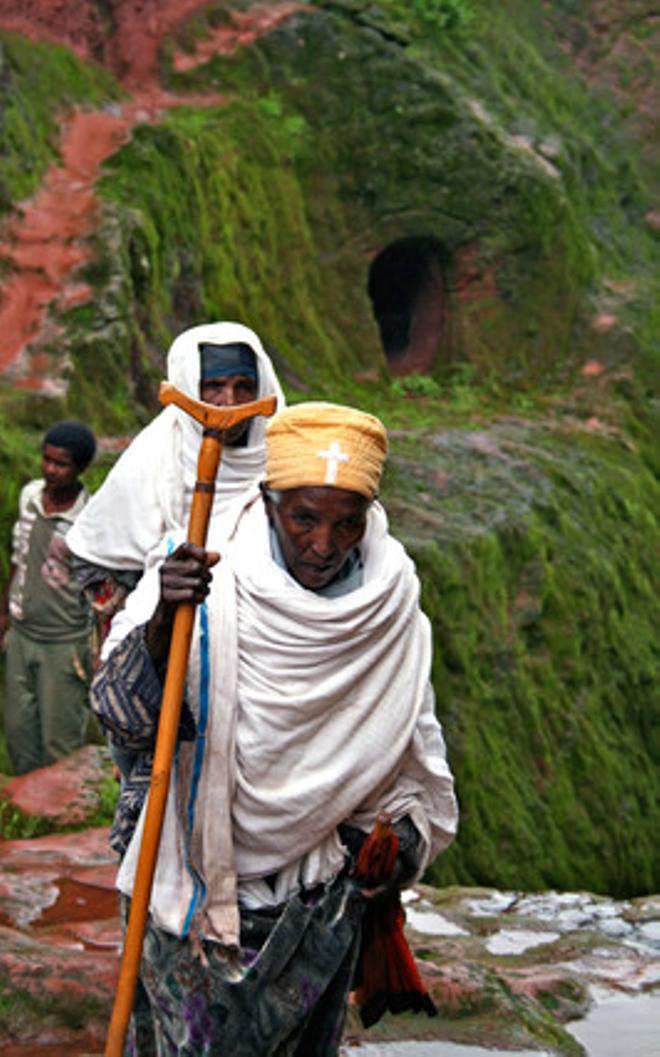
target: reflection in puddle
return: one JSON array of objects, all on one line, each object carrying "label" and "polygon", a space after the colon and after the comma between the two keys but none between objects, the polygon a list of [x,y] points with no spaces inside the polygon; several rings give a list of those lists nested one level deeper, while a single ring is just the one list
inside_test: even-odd
[{"label": "reflection in puddle", "polygon": [[59,893],[55,901],[43,910],[39,918],[32,924],[38,927],[68,923],[91,921],[100,921],[116,917],[118,913],[118,902],[116,890],[84,883],[68,878],[60,878],[57,883]]},{"label": "reflection in puddle", "polygon": [[502,930],[491,937],[486,944],[489,953],[497,955],[517,955],[522,953],[526,950],[543,944],[555,942],[559,937],[559,932],[550,932],[527,930]]},{"label": "reflection in puddle", "polygon": [[431,908],[427,909],[412,907],[408,905],[405,911],[407,925],[419,933],[431,936],[444,936],[469,935],[468,932]]},{"label": "reflection in puddle", "polygon": [[[643,953],[657,954],[660,949],[660,902],[657,897],[648,897],[640,914],[639,902],[619,901],[582,892],[550,892],[528,895],[497,891],[478,898],[466,898],[463,905],[472,918],[497,917],[504,913],[522,922],[532,921],[563,934],[578,930],[588,929],[599,933],[608,939],[619,940]],[[493,950],[489,947],[492,953],[505,954],[520,953],[512,950]]]},{"label": "reflection in puddle", "polygon": [[584,1019],[565,1025],[566,1029],[584,1046],[589,1057],[657,1057],[660,1052],[660,993],[645,995],[607,997],[599,1001]]}]

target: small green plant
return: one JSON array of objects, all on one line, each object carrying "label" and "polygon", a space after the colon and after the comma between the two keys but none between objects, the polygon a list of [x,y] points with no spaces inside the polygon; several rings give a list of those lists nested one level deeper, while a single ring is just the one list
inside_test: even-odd
[{"label": "small green plant", "polygon": [[260,109],[266,116],[280,118],[283,113],[283,104],[280,96],[272,91],[261,97],[258,104]]},{"label": "small green plant", "polygon": [[465,362],[455,364],[452,368],[450,378],[450,388],[457,388],[473,384],[476,374],[476,367],[473,363]]},{"label": "small green plant", "polygon": [[529,412],[534,410],[536,405],[533,397],[523,392],[516,392],[511,398],[511,403],[514,409],[518,412]]},{"label": "small green plant", "polygon": [[307,127],[305,119],[301,114],[291,113],[286,113],[282,99],[276,92],[272,91],[258,99],[258,107],[266,117],[276,119],[280,131],[287,141],[295,141],[305,133]]},{"label": "small green plant", "polygon": [[101,827],[111,825],[114,818],[119,792],[119,785],[116,779],[112,775],[108,774],[102,779],[98,791],[99,800],[97,809],[88,821],[87,819],[86,826],[95,827]]},{"label": "small green plant", "polygon": [[52,821],[44,817],[30,816],[25,814],[12,804],[10,800],[0,797],[0,838],[10,840],[16,840],[29,839],[46,835],[52,832],[54,828]]},{"label": "small green plant", "polygon": [[441,388],[438,382],[430,376],[419,374],[410,374],[410,375],[393,380],[390,385],[390,390],[393,395],[403,397],[412,396],[437,397],[441,395]]},{"label": "small green plant", "polygon": [[468,414],[478,408],[481,403],[479,391],[471,387],[463,386],[452,389],[450,396],[450,403],[453,411]]},{"label": "small green plant", "polygon": [[476,368],[474,364],[467,362],[456,364],[452,369],[449,381],[449,398],[454,409],[463,412],[469,412],[475,409],[480,403],[479,391],[475,383]]},{"label": "small green plant", "polygon": [[427,23],[443,30],[453,30],[467,25],[474,18],[474,12],[469,0],[412,0],[412,11]]}]

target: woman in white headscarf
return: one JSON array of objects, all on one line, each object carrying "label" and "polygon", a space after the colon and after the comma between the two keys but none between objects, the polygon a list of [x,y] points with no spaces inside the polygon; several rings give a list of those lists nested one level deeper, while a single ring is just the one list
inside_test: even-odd
[{"label": "woman in white headscarf", "polygon": [[[130,585],[141,575],[150,553],[166,532],[185,527],[192,500],[203,427],[178,407],[168,406],[138,434],[109,473],[103,485],[94,495],[67,537],[67,544],[77,558],[80,582],[84,586],[99,581],[98,568],[120,574],[114,578]],[[195,400],[200,398],[202,346],[249,346],[256,361],[256,399],[269,395],[277,395],[277,411],[284,407],[284,397],[272,364],[256,334],[246,326],[231,321],[192,327],[177,337],[170,348],[167,359],[167,380]],[[245,441],[234,446],[225,444],[214,497],[213,516],[218,517],[253,482],[261,476],[265,465],[265,420],[259,416],[250,421]]]},{"label": "woman in white headscarf", "polygon": [[[66,537],[75,577],[96,615],[92,653],[96,664],[113,617],[122,609],[126,597],[151,563],[159,557],[158,545],[167,534],[186,529],[197,473],[197,463],[203,427],[182,410],[171,404],[137,435],[113,467],[100,489],[94,494]],[[167,356],[167,380],[187,395],[200,400],[203,381],[219,374],[251,373],[255,383],[248,400],[275,394],[279,411],[286,405],[273,365],[255,332],[236,322],[217,322],[190,328],[174,339]],[[265,419],[257,415],[235,441],[226,436],[213,501],[212,518],[221,528],[233,504],[265,471]],[[134,765],[134,755],[111,748],[111,754],[125,779]],[[229,404],[246,401],[229,398]]]}]

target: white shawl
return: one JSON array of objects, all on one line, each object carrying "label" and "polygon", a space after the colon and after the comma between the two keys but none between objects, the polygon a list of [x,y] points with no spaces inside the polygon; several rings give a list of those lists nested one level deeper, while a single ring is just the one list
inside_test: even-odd
[{"label": "white shawl", "polygon": [[[185,527],[192,500],[202,433],[202,426],[180,409],[170,405],[138,434],[111,470],[102,486],[93,496],[67,536],[67,544],[77,556],[90,563],[109,568],[142,571],[146,557],[161,540],[165,532]],[[194,327],[179,335],[170,347],[167,363],[168,380],[187,395],[199,399],[200,359],[198,347],[201,342],[225,343],[244,342],[254,350],[258,366],[258,398],[274,394],[277,398],[277,411],[285,406],[284,397],[272,364],[256,334],[241,324],[226,321]],[[265,466],[265,419],[258,415],[250,424],[246,447],[225,447],[216,484],[213,513],[216,517],[261,474]]]},{"label": "white shawl", "polygon": [[[398,542],[388,535],[385,514],[377,504],[372,505],[361,549],[364,561],[364,585],[343,597],[325,598],[301,587],[271,559],[267,522],[262,501],[253,494],[247,498],[222,562],[216,567],[208,606],[209,648],[208,721],[203,713],[205,653],[198,620],[189,670],[188,698],[206,735],[201,771],[196,775],[193,746],[179,751],[176,791],[172,785],[152,894],[151,911],[157,924],[177,934],[185,933],[197,897],[196,882],[201,878],[205,895],[199,923],[204,935],[226,944],[238,941],[237,895],[246,906],[284,899],[299,887],[329,880],[341,869],[345,855],[335,827],[344,820],[369,831],[379,810],[412,817],[424,840],[424,865],[450,842],[456,830],[456,804],[440,726],[435,717],[430,679],[431,639],[429,623],[418,605],[419,585],[412,562]],[[118,883],[123,892],[131,892],[143,817],[123,862]],[[277,872],[276,893],[270,892],[262,877]]]}]

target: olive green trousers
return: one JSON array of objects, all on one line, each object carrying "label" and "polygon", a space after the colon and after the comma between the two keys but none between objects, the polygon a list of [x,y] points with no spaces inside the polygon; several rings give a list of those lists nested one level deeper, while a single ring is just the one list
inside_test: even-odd
[{"label": "olive green trousers", "polygon": [[33,640],[25,635],[15,625],[10,628],[7,645],[4,726],[9,756],[17,775],[48,765],[80,748],[84,744],[89,720],[88,693],[91,656],[89,633],[72,642],[53,642]]}]

